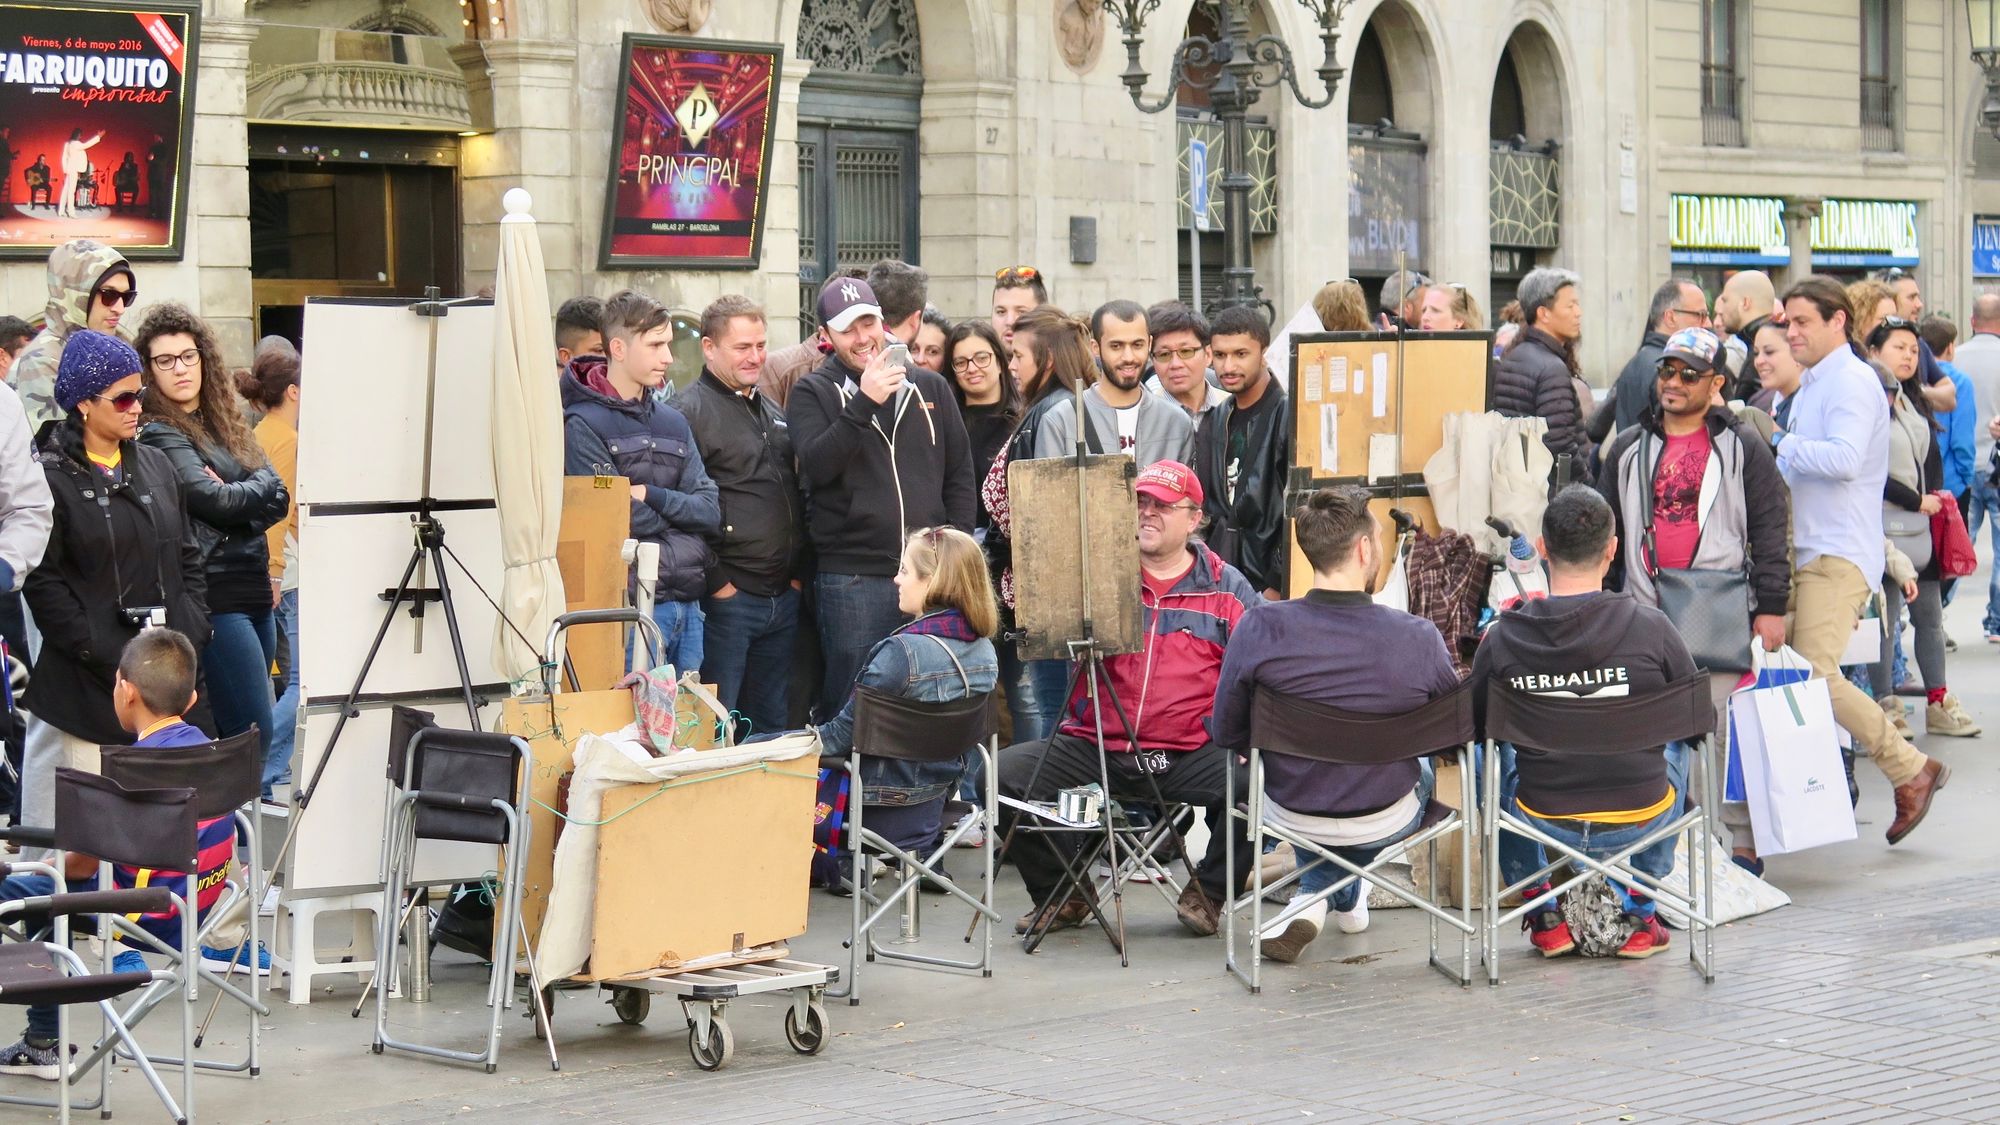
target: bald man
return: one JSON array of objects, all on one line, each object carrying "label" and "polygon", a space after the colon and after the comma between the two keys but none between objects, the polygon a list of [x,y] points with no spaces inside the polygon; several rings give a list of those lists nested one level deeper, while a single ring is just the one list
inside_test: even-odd
[{"label": "bald man", "polygon": [[1761,271],[1747,270],[1732,274],[1715,300],[1714,318],[1716,327],[1724,331],[1725,360],[1730,374],[1730,397],[1747,399],[1759,389],[1757,377],[1749,362],[1755,334],[1772,315],[1776,306],[1776,295],[1772,281]]},{"label": "bald man", "polygon": [[[1970,503],[1966,518],[1975,544],[1982,524],[1990,526],[1996,558],[2000,558],[2000,491],[1992,482],[1996,429],[2000,429],[2000,294],[1988,292],[1977,297],[1972,307],[1969,325],[1970,336],[1957,345],[1953,363],[1971,382],[1978,418],[1987,424],[1977,427]],[[1989,597],[1982,631],[1990,643],[2000,644],[2000,577],[1989,582]],[[1994,573],[2000,576],[2000,564],[1995,564]]]}]

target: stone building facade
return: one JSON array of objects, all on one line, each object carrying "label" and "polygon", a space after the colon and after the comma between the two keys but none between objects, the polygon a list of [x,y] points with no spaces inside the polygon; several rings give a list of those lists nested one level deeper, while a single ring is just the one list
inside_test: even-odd
[{"label": "stone building facade", "polygon": [[[1121,84],[1126,47],[1101,0],[204,0],[186,259],[141,268],[145,297],[187,299],[224,329],[231,357],[245,358],[256,332],[284,331],[305,293],[474,292],[491,281],[504,190],[530,189],[555,296],[635,285],[690,313],[721,292],[745,292],[769,307],[775,344],[798,335],[802,300],[828,270],[900,253],[931,271],[934,303],[953,316],[983,312],[994,270],[1027,263],[1045,273],[1057,304],[1081,312],[1114,295],[1152,300],[1191,289],[1186,141],[1214,129],[1198,92],[1183,91],[1176,111],[1140,113]],[[1399,260],[1474,290],[1491,310],[1529,267],[1557,263],[1585,277],[1587,375],[1605,382],[1632,346],[1650,289],[1671,270],[1710,279],[1751,262],[1789,275],[1816,261],[1910,263],[1940,309],[1970,304],[1976,214],[2000,215],[2000,188],[1976,175],[2000,165],[2000,144],[1978,132],[1978,78],[1957,0],[1871,0],[1856,7],[1817,0],[1351,0],[1338,46],[1345,76],[1330,106],[1307,110],[1281,87],[1263,94],[1250,148],[1258,183],[1252,243],[1259,284],[1281,320],[1331,277],[1381,278]],[[621,36],[668,31],[785,47],[761,261],[751,270],[598,271]],[[1140,55],[1150,98],[1166,97],[1170,50],[1185,32],[1212,26],[1211,0],[1164,0],[1151,15]],[[1319,95],[1320,45],[1310,12],[1295,0],[1248,0],[1251,24],[1293,46],[1305,94]],[[1848,233],[1906,220],[1914,246],[1811,245],[1815,211],[1839,214]],[[0,269],[0,295],[16,313],[41,307],[42,271],[18,262]],[[1730,215],[1767,220],[1775,199],[1779,234],[1726,246]],[[1199,235],[1205,291],[1219,273],[1219,235]]]}]

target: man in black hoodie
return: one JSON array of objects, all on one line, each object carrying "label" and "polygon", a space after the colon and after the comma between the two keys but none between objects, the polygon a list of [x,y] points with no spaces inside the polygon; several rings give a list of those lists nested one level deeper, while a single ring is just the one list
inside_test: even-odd
[{"label": "man in black hoodie", "polygon": [[808,493],[808,534],[819,564],[814,584],[825,671],[819,699],[822,716],[834,715],[846,701],[868,651],[902,623],[894,581],[908,532],[947,524],[972,532],[976,495],[968,437],[951,386],[936,373],[889,359],[880,306],[865,279],[834,278],[821,290],[817,307],[822,335],[832,352],[793,388],[786,407],[801,483]]},{"label": "man in black hoodie", "polygon": [[[1550,566],[1550,595],[1503,614],[1486,633],[1472,666],[1476,711],[1483,726],[1487,687],[1496,678],[1520,692],[1576,698],[1622,697],[1657,692],[1694,674],[1696,667],[1670,619],[1627,594],[1603,591],[1602,583],[1619,549],[1611,507],[1593,487],[1572,484],[1559,492],[1546,508],[1538,548]],[[1612,856],[1685,810],[1687,747],[1674,744],[1595,758],[1588,773],[1578,772],[1577,761],[1530,747],[1502,745],[1502,803],[1554,838],[1591,855]],[[1645,958],[1669,944],[1649,895],[1618,884],[1631,934],[1618,956]],[[1548,958],[1571,952],[1576,946],[1554,898],[1523,920],[1534,947]],[[1547,862],[1541,845],[1512,832],[1500,834],[1501,876],[1511,884],[1525,878]],[[1629,862],[1637,869],[1663,879],[1673,868],[1674,841],[1670,838],[1636,853]]]}]

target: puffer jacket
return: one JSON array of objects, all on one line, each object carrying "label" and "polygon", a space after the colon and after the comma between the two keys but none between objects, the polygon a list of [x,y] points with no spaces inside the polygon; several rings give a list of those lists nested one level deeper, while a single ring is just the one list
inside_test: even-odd
[{"label": "puffer jacket", "polygon": [[[1107,657],[1104,663],[1117,699],[1122,702],[1137,734],[1139,749],[1191,752],[1209,741],[1206,722],[1212,710],[1225,649],[1238,621],[1261,597],[1244,576],[1200,542],[1190,543],[1194,564],[1164,596],[1156,597],[1142,585],[1145,644],[1144,651]],[[1086,685],[1078,683],[1067,705],[1060,731],[1077,738],[1095,739],[1096,723],[1090,713]],[[1108,747],[1114,752],[1133,752],[1116,709],[1100,713]]]},{"label": "puffer jacket", "polygon": [[[996,651],[991,641],[973,633],[962,614],[955,610],[938,610],[918,618],[873,646],[856,684],[918,702],[935,703],[952,702],[993,692],[998,674]],[[967,746],[957,759],[939,762],[918,762],[862,755],[862,782],[868,805],[912,805],[942,797],[954,788],[974,750]],[[818,728],[823,754],[846,757],[853,748],[854,700],[852,694],[834,720]]]},{"label": "puffer jacket", "polygon": [[1568,359],[1569,348],[1545,331],[1531,327],[1523,332],[1514,346],[1499,360],[1494,379],[1493,408],[1506,417],[1542,417],[1549,426],[1542,439],[1557,461],[1557,474],[1564,454],[1571,458],[1571,481],[1589,482],[1588,458],[1590,443],[1584,429]]},{"label": "puffer jacket", "polygon": [[707,474],[688,423],[679,411],[644,394],[635,400],[622,399],[605,379],[606,358],[582,355],[573,359],[560,384],[565,413],[565,472],[569,475],[594,475],[607,470],[645,488],[645,499],[631,501],[630,534],[636,539],[661,545],[657,601],[694,601],[707,593],[707,577],[717,560],[708,540],[719,533],[721,518],[719,490]]},{"label": "puffer jacket", "polygon": [[249,469],[223,447],[205,442],[197,445],[185,432],[166,422],[154,420],[142,426],[137,440],[166,455],[181,486],[196,542],[202,551],[211,612],[253,613],[269,609],[269,561],[266,530],[288,517],[290,497],[280,477],[267,465]]},{"label": "puffer jacket", "polygon": [[110,699],[115,669],[125,645],[140,631],[120,611],[164,606],[168,626],[185,633],[199,652],[210,636],[204,567],[172,464],[163,452],[131,441],[121,448],[122,479],[113,482],[87,460],[80,424],[67,420],[46,425],[38,436],[39,458],[54,499],[53,528],[43,563],[28,576],[24,588],[27,605],[42,633],[43,643],[23,705],[35,716],[74,737],[103,744],[126,744],[132,739],[119,723]]},{"label": "puffer jacket", "polygon": [[54,385],[64,344],[71,332],[86,326],[91,295],[109,274],[122,271],[132,276],[131,264],[117,250],[88,239],[76,239],[58,246],[50,254],[47,267],[48,300],[45,311],[45,327],[16,358],[9,379],[22,400],[30,432],[38,434],[47,423],[62,419],[66,413],[54,401]]}]

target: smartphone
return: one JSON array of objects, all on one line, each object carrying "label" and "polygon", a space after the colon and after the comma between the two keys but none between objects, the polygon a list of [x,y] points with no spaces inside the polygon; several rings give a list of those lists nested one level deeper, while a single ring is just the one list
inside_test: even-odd
[{"label": "smartphone", "polygon": [[915,367],[910,353],[906,345],[898,342],[890,344],[884,352],[884,361],[886,366],[898,366],[908,371]]}]

